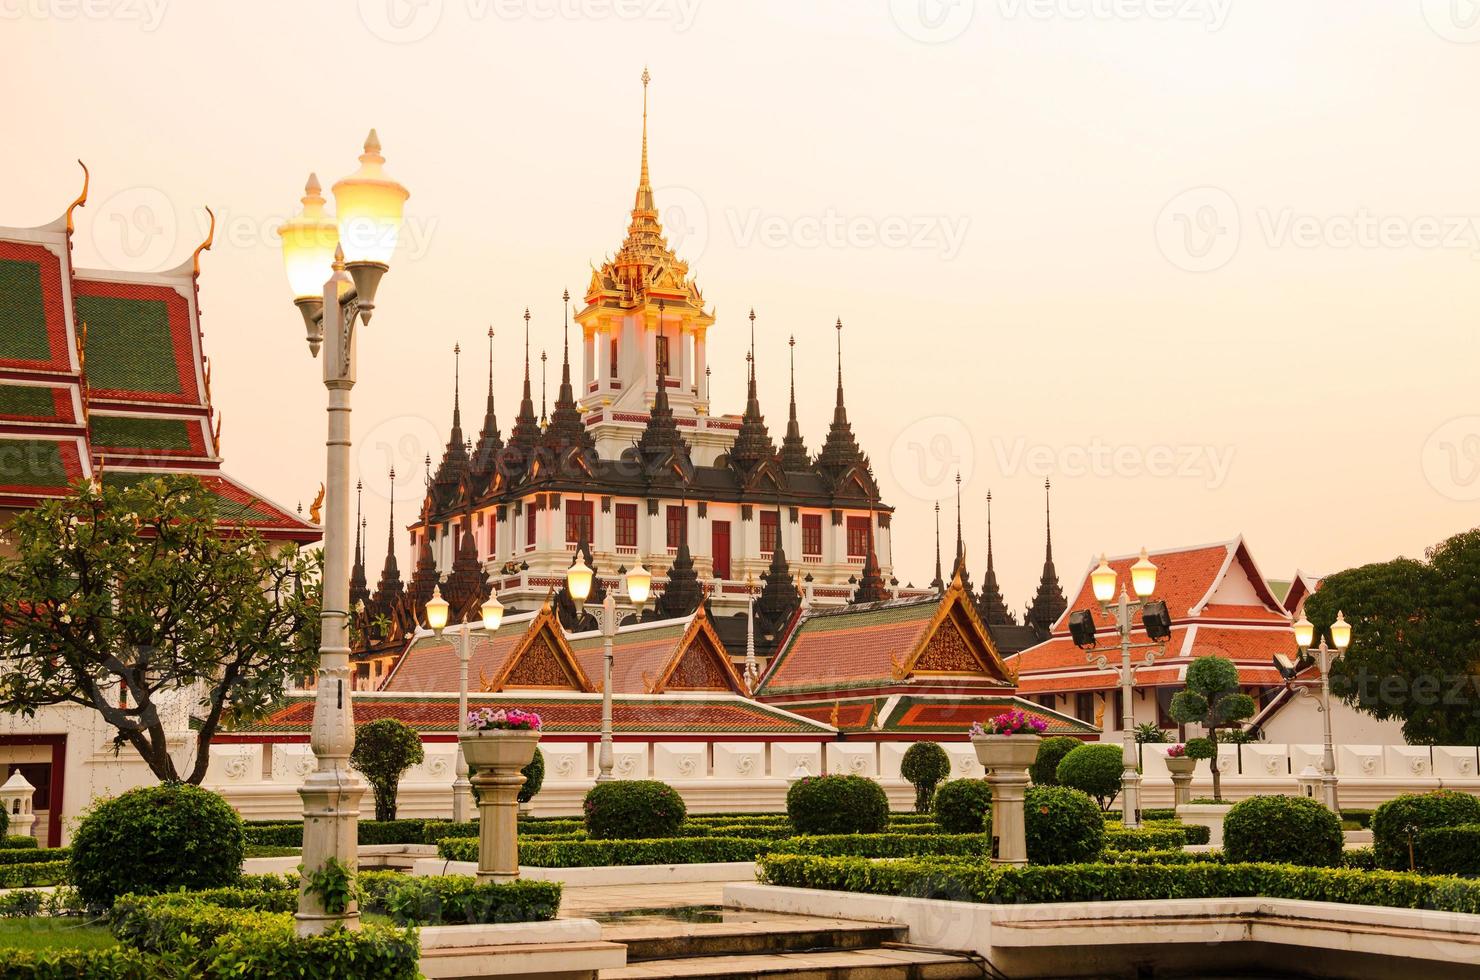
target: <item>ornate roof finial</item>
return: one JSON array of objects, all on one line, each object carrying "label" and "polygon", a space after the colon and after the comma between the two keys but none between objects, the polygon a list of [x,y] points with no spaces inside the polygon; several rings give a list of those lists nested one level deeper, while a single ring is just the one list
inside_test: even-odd
[{"label": "ornate roof finial", "polygon": [[651,77],[646,65],[641,78],[643,86],[643,109],[641,165],[640,186],[645,188],[649,185],[647,126],[648,105],[647,100],[647,90]]},{"label": "ornate roof finial", "polygon": [[1058,580],[1052,557],[1050,480],[1044,479],[1045,499],[1046,534],[1045,559],[1038,589],[1024,617],[1026,623],[1035,627],[1040,637],[1047,637],[1054,623],[1060,618],[1068,606]]},{"label": "ornate roof finial", "polygon": [[781,452],[781,464],[784,471],[801,471],[807,469],[810,461],[801,433],[797,416],[795,377],[795,338],[793,334],[789,339],[790,369],[790,393],[789,418]]},{"label": "ornate roof finial", "polygon": [[940,511],[939,500],[934,503],[935,525],[935,575],[930,585],[939,593],[943,593],[945,585],[942,576],[940,541],[940,528],[939,515]]},{"label": "ornate roof finial", "polygon": [[1045,493],[1046,537],[1046,561],[1051,562],[1052,558],[1051,531],[1051,500],[1050,496],[1051,486],[1050,480],[1046,478],[1044,483]]},{"label": "ornate roof finial", "polygon": [[541,407],[540,420],[543,425],[546,420],[546,375],[547,353],[543,348],[540,359],[542,363]]},{"label": "ornate roof finial", "polygon": [[454,358],[455,362],[454,373],[454,430],[460,430],[460,343],[454,343]]}]

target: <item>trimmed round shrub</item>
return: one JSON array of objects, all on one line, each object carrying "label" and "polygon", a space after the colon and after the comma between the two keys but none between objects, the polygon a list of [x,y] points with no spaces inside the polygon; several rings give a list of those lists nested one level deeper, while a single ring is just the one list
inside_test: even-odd
[{"label": "trimmed round shrub", "polygon": [[1344,841],[1339,818],[1316,800],[1306,797],[1270,795],[1250,797],[1233,805],[1224,819],[1224,852],[1229,862],[1262,862],[1324,867],[1333,867],[1341,864]]},{"label": "trimmed round shrub", "polygon": [[1063,757],[1057,766],[1056,777],[1059,785],[1084,792],[1095,799],[1102,811],[1107,810],[1122,788],[1122,778],[1124,770],[1123,748],[1112,744],[1081,744]]},{"label": "trimmed round shrub", "polygon": [[244,825],[238,814],[220,795],[186,783],[170,783],[131,790],[117,797],[99,801],[82,817],[71,843],[69,879],[89,909],[109,909],[118,896],[129,893],[145,895],[181,889],[197,890],[228,886],[239,879],[245,847]]},{"label": "trimmed round shrub", "polygon": [[1216,754],[1216,745],[1211,739],[1203,737],[1189,739],[1185,744],[1185,751],[1186,757],[1196,760],[1211,760]]},{"label": "trimmed round shrub", "polygon": [[686,807],[680,794],[670,786],[658,780],[634,780],[599,783],[586,794],[583,805],[587,835],[594,839],[647,839],[675,837],[686,815]]},{"label": "trimmed round shrub", "polygon": [[545,765],[541,751],[537,747],[531,762],[522,771],[525,781],[518,793],[517,799],[519,803],[528,803],[541,789],[545,773]]},{"label": "trimmed round shrub", "polygon": [[1410,846],[1415,843],[1420,832],[1426,829],[1480,823],[1480,798],[1464,792],[1441,790],[1424,794],[1404,794],[1384,803],[1375,810],[1371,821],[1376,861],[1379,868],[1391,870],[1410,870]]},{"label": "trimmed round shrub", "polygon": [[818,777],[805,777],[792,784],[787,793],[787,813],[793,827],[800,834],[831,834],[882,833],[886,828],[889,817],[889,803],[882,786],[873,780],[858,775],[825,775]]},{"label": "trimmed round shrub", "polygon": [[938,743],[923,741],[912,744],[906,751],[901,762],[901,775],[916,788],[915,813],[926,813],[930,811],[932,799],[938,785],[949,775],[951,766],[949,756]]},{"label": "trimmed round shrub", "polygon": [[1028,769],[1034,785],[1042,786],[1059,785],[1057,777],[1057,768],[1061,760],[1072,751],[1084,744],[1078,739],[1068,736],[1055,736],[1043,740],[1040,744],[1036,760]]},{"label": "trimmed round shrub", "polygon": [[1418,871],[1429,874],[1449,874],[1471,876],[1480,875],[1480,823],[1448,827],[1429,828],[1419,831],[1415,838],[1415,861]]},{"label": "trimmed round shrub", "polygon": [[933,802],[933,812],[942,833],[981,833],[984,829],[986,816],[991,800],[991,791],[985,779],[958,779],[947,782],[936,792]]},{"label": "trimmed round shrub", "polygon": [[[1085,792],[1062,786],[1038,787],[1034,785],[1025,791],[1024,821],[1028,858],[1031,864],[1057,865],[1088,862],[1097,859],[1104,846],[1105,836],[1104,819],[1098,805]],[[985,829],[990,839],[992,831],[990,811],[985,822]]]}]

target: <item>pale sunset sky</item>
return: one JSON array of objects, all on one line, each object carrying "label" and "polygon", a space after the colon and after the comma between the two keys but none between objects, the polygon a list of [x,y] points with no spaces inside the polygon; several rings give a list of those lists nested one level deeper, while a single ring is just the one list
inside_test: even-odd
[{"label": "pale sunset sky", "polygon": [[833,320],[841,316],[849,418],[896,512],[894,559],[901,582],[932,578],[934,500],[940,496],[946,552],[954,547],[953,473],[960,467],[972,577],[980,584],[985,562],[985,493],[994,492],[995,559],[1009,606],[1020,612],[1035,586],[1043,557],[1043,478],[1054,479],[1054,555],[1067,593],[1094,553],[1197,544],[1244,534],[1271,578],[1412,554],[1474,523],[1479,504],[1480,133],[1468,108],[1480,83],[1480,9],[1466,0],[831,0],[392,0],[220,3],[173,0],[0,0],[0,71],[7,83],[0,225],[36,226],[59,216],[80,188],[79,156],[94,177],[74,242],[78,267],[165,268],[184,260],[205,234],[205,204],[219,217],[215,246],[204,258],[200,302],[228,473],[286,505],[311,501],[322,477],[325,393],[284,277],[273,228],[295,209],[310,169],[327,185],[353,170],[367,128],[379,128],[389,172],[411,189],[407,225],[362,344],[354,424],[370,522],[372,582],[384,556],[387,465],[398,467],[398,525],[417,510],[423,453],[439,457],[450,419],[453,343],[463,343],[464,423],[476,430],[486,384],[486,328],[495,326],[499,420],[506,434],[517,407],[523,308],[558,380],[562,288],[583,294],[591,266],[621,243],[638,173],[642,67],[651,69],[651,174],[664,224],[719,317],[709,336],[715,412],[742,411],[748,308],[757,310],[760,401],[777,442],[786,427],[787,336],[797,335],[799,408],[809,449],[819,449],[833,406]]}]

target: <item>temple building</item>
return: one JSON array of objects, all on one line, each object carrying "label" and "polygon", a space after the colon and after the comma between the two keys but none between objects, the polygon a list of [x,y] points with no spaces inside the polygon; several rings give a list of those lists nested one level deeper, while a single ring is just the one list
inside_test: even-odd
[{"label": "temple building", "polygon": [[75,269],[71,260],[74,215],[87,201],[87,173],[84,166],[84,189],[61,217],[39,228],[0,228],[0,527],[17,511],[68,494],[74,480],[100,478],[107,484],[122,485],[159,473],[191,474],[218,498],[223,521],[255,527],[266,539],[307,543],[319,540],[321,529],[247,488],[222,471],[221,418],[211,401],[211,365],[203,349],[198,288],[201,254],[212,244],[209,236],[180,267],[152,273]]},{"label": "temple building", "polygon": [[523,384],[512,426],[502,432],[494,409],[492,330],[489,336],[489,386],[479,431],[464,426],[459,383],[454,386],[451,424],[444,453],[429,473],[424,503],[409,529],[414,566],[410,582],[403,582],[394,556],[397,528],[389,528],[388,555],[378,588],[371,590],[363,548],[355,578],[368,629],[360,660],[373,660],[368,677],[384,676],[436,586],[452,605],[452,622],[471,618],[490,591],[510,610],[537,610],[553,590],[563,626],[571,630],[591,626],[562,595],[566,572],[578,552],[596,572],[593,604],[609,589],[621,590],[621,573],[640,563],[652,572],[655,601],[648,618],[691,616],[702,603],[734,660],[750,644],[767,658],[790,616],[805,602],[822,607],[926,592],[900,588],[891,571],[891,507],[883,502],[870,463],[851,429],[845,401],[842,321],[835,322],[836,388],[832,422],[815,452],[810,451],[797,420],[794,371],[785,435],[777,445],[757,397],[756,315],[750,311],[746,402],[740,415],[712,413],[707,339],[716,322],[686,264],[667,243],[649,177],[645,72],[640,175],[625,239],[614,255],[593,269],[584,296],[573,311],[567,294],[559,379],[552,410],[536,412],[530,361],[530,313],[525,310]]}]

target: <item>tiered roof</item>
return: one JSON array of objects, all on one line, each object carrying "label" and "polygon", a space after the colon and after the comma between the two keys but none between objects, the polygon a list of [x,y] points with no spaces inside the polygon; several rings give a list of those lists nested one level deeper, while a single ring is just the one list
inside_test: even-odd
[{"label": "tiered roof", "polygon": [[[1272,661],[1276,653],[1293,657],[1295,650],[1290,618],[1256,565],[1242,536],[1222,543],[1149,553],[1158,568],[1156,598],[1166,601],[1172,621],[1172,635],[1156,665],[1137,669],[1136,683],[1143,686],[1182,686],[1187,665],[1196,657],[1215,654],[1229,658],[1238,665],[1241,684],[1254,687],[1277,686],[1282,680]],[[1032,693],[1108,690],[1118,686],[1115,671],[1094,668],[1069,636],[1067,613],[1054,624],[1051,638],[1010,659],[1021,692]],[[1068,610],[1091,609],[1102,643],[1114,642],[1114,619],[1102,612],[1094,599],[1089,574],[1097,560],[1087,567]],[[1130,566],[1139,558],[1138,554],[1108,559],[1122,583],[1129,583]],[[1133,643],[1148,642],[1138,618],[1132,636]]]},{"label": "tiered roof", "polygon": [[0,508],[26,508],[45,498],[64,496],[75,479],[98,477],[115,486],[169,472],[195,476],[218,500],[224,522],[256,528],[268,539],[311,542],[321,537],[320,529],[245,487],[221,470],[220,419],[210,398],[210,364],[204,354],[198,304],[199,258],[212,242],[209,236],[183,264],[165,272],[145,273],[74,269],[70,258],[74,210],[86,203],[87,185],[62,218],[39,228],[0,228]]}]

